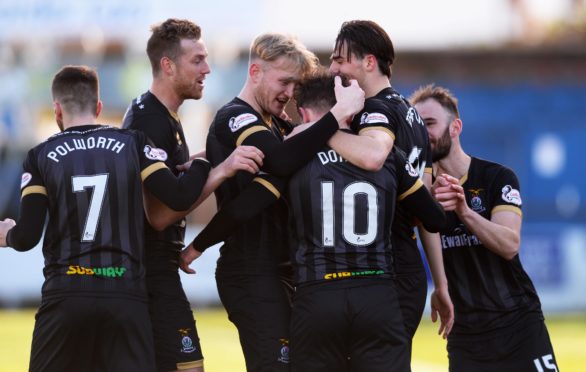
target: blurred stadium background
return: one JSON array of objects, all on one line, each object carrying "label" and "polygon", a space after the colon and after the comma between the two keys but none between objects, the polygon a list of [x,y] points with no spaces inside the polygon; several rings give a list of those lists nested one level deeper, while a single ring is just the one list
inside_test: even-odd
[{"label": "blurred stadium background", "polygon": [[[397,53],[391,84],[406,96],[419,86],[433,82],[449,87],[459,98],[464,127],[463,146],[468,153],[503,163],[518,172],[524,203],[524,220],[521,259],[537,288],[547,314],[563,316],[586,313],[586,165],[581,154],[586,137],[586,0],[452,0],[370,1],[362,5],[349,1],[216,0],[212,2],[135,0],[92,0],[75,2],[66,0],[0,0],[0,219],[18,216],[20,167],[27,150],[58,130],[53,120],[49,85],[54,73],[64,64],[87,64],[97,68],[101,78],[101,93],[105,108],[100,121],[118,125],[130,100],[149,88],[151,76],[145,49],[150,25],[170,17],[188,18],[201,25],[209,52],[212,72],[207,81],[203,100],[184,103],[180,113],[191,151],[203,148],[208,126],[216,110],[239,92],[245,77],[248,44],[259,33],[273,31],[295,34],[326,63],[341,22],[351,19],[373,19],[390,33]],[[13,308],[39,304],[43,261],[40,248],[23,254],[9,250],[0,251],[0,307]],[[191,301],[198,306],[219,305],[213,274],[218,251],[211,249],[195,265],[198,275],[182,280]],[[213,214],[216,204],[210,199],[190,217],[189,240]]]}]

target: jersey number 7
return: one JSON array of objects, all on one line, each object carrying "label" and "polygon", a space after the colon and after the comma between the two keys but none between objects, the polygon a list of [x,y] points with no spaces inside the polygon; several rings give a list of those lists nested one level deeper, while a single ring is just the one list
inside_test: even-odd
[{"label": "jersey number 7", "polygon": [[105,195],[106,187],[108,178],[108,174],[97,174],[99,175],[83,176],[72,176],[72,182],[73,192],[85,192],[87,188],[93,188],[92,194],[85,222],[81,242],[89,242],[94,241],[100,215]]}]

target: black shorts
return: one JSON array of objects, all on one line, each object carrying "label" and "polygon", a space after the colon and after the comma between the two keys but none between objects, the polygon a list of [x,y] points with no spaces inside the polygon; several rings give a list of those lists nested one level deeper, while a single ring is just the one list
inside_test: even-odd
[{"label": "black shorts", "polygon": [[399,298],[399,302],[403,317],[406,331],[411,342],[422,318],[427,298],[427,277],[425,271],[420,271],[407,274],[400,274],[395,277],[395,283]]},{"label": "black shorts", "polygon": [[122,298],[90,297],[71,296],[66,298],[43,300],[37,314],[34,328],[30,364],[30,371],[54,372],[73,371],[121,371],[154,371],[153,342],[146,300],[142,301]]},{"label": "black shorts", "polygon": [[367,371],[372,372],[381,371],[409,371],[408,340],[404,329],[402,317],[397,298],[397,294],[392,280],[348,279],[337,282],[323,283],[298,287],[294,297],[291,327],[291,346],[292,370],[301,372],[318,371],[328,372],[333,371]]},{"label": "black shorts", "polygon": [[271,276],[263,276],[244,275],[230,277],[216,276],[219,295],[231,321],[237,328],[248,371],[258,372],[289,371],[289,333],[292,287],[288,281],[280,279],[277,275]]},{"label": "black shorts", "polygon": [[468,335],[462,337],[450,336],[447,343],[450,372],[459,372],[470,371],[481,372],[486,371],[513,372],[558,371],[557,364],[547,329],[542,320],[531,322],[522,327],[518,327],[492,335],[488,338],[481,335],[473,337]]},{"label": "black shorts", "polygon": [[155,349],[155,356],[157,371],[165,371],[192,368],[203,366],[203,357],[193,312],[181,284],[178,272],[161,272],[151,275],[147,275],[147,289],[149,296],[149,310],[151,318]]}]

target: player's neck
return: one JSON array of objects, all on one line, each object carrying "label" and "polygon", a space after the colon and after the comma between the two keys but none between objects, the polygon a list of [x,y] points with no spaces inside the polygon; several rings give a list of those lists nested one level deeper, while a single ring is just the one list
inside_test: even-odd
[{"label": "player's neck", "polygon": [[391,87],[390,80],[385,76],[381,74],[373,76],[371,79],[367,79],[361,87],[365,92],[365,98],[369,98],[374,96],[384,89]]},{"label": "player's neck", "polygon": [[467,174],[470,166],[471,161],[471,157],[465,153],[461,147],[453,147],[451,150],[449,155],[433,164],[433,170],[435,175],[437,176],[444,173],[448,174],[458,179],[460,179]]},{"label": "player's neck", "polygon": [[242,100],[248,104],[259,114],[260,114],[263,120],[267,124],[271,124],[271,114],[263,110],[261,106],[256,99],[251,87],[247,83],[245,85],[237,97]]},{"label": "player's neck", "polygon": [[165,82],[154,79],[150,89],[150,91],[171,113],[176,114],[183,101],[175,92],[170,84],[166,84]]},{"label": "player's neck", "polygon": [[70,117],[63,121],[63,130],[74,127],[89,125],[97,125],[96,121],[97,117],[93,115],[87,114],[89,115],[79,115],[72,117]]}]

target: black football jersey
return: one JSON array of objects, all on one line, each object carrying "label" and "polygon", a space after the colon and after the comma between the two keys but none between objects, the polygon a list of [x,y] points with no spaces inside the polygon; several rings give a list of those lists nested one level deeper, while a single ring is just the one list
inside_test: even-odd
[{"label": "black football jersey", "polygon": [[291,178],[289,186],[289,201],[291,210],[292,256],[297,284],[309,282],[377,276],[390,277],[393,272],[390,239],[392,221],[396,199],[401,199],[423,186],[417,173],[404,158],[392,153],[381,170],[376,172],[366,171],[352,165],[333,150],[327,147],[314,157],[312,161],[299,171]]},{"label": "black football jersey", "polygon": [[[408,101],[393,88],[389,87],[384,89],[375,96],[366,99],[364,109],[354,117],[352,124],[352,130],[356,133],[374,128],[388,131],[394,139],[394,146],[400,148],[405,154],[410,164],[422,177],[425,172],[431,173],[431,153],[428,135],[423,121],[415,109]],[[399,274],[406,272],[418,271],[423,269],[422,263],[417,246],[415,234],[413,229],[414,223],[413,218],[398,203],[392,228],[393,233],[392,238],[395,272]]]},{"label": "black football jersey", "polygon": [[[164,164],[177,176],[181,173],[175,169],[177,165],[183,164],[189,160],[189,152],[182,126],[177,115],[169,111],[151,92],[148,91],[132,101],[123,119],[123,128],[135,129],[144,133],[156,147],[165,151],[168,157]],[[178,252],[183,248],[186,222],[184,217],[160,232],[153,229],[145,218],[145,232],[147,248],[147,263],[149,271],[167,270],[176,271]]]},{"label": "black football jersey", "polygon": [[[446,212],[447,218],[446,228],[440,232],[445,270],[447,276],[450,296],[454,304],[455,314],[454,334],[465,334],[478,333],[505,328],[513,325],[529,314],[542,318],[540,301],[532,282],[523,268],[518,255],[509,261],[485,248],[480,240],[466,228],[454,212]],[[465,193],[467,202],[470,208],[485,218],[490,220],[492,213],[499,211],[506,210],[521,214],[522,202],[517,178],[514,172],[505,166],[473,157],[468,172],[460,181]]]},{"label": "black football jersey", "polygon": [[144,241],[142,181],[155,171],[165,167],[153,152],[144,134],[96,124],[71,128],[53,136],[41,144],[30,150],[24,163],[24,171],[22,183],[22,196],[35,193],[47,195],[49,218],[43,242],[43,253],[45,258],[43,296],[48,297],[73,293],[98,295],[102,293],[110,295],[117,294],[134,297],[145,297],[144,276]]},{"label": "black football jersey", "polygon": [[[240,227],[227,238],[220,250],[221,256],[218,262],[218,274],[231,273],[264,274],[279,271],[283,273],[290,273],[290,264],[288,256],[287,207],[283,199],[278,200],[255,217]],[[206,155],[214,167],[227,158],[234,150],[238,146],[244,143],[247,137],[259,131],[270,131],[281,143],[284,135],[291,129],[283,121],[273,117],[270,123],[265,123],[260,114],[244,101],[236,97],[230,102],[222,107],[217,113],[210,127],[207,139],[206,150]],[[235,176],[225,181],[215,192],[218,208],[220,209],[242,191],[251,182],[259,182],[280,197],[280,190],[272,184],[270,175],[262,172],[256,176],[246,172],[238,172]]]}]

